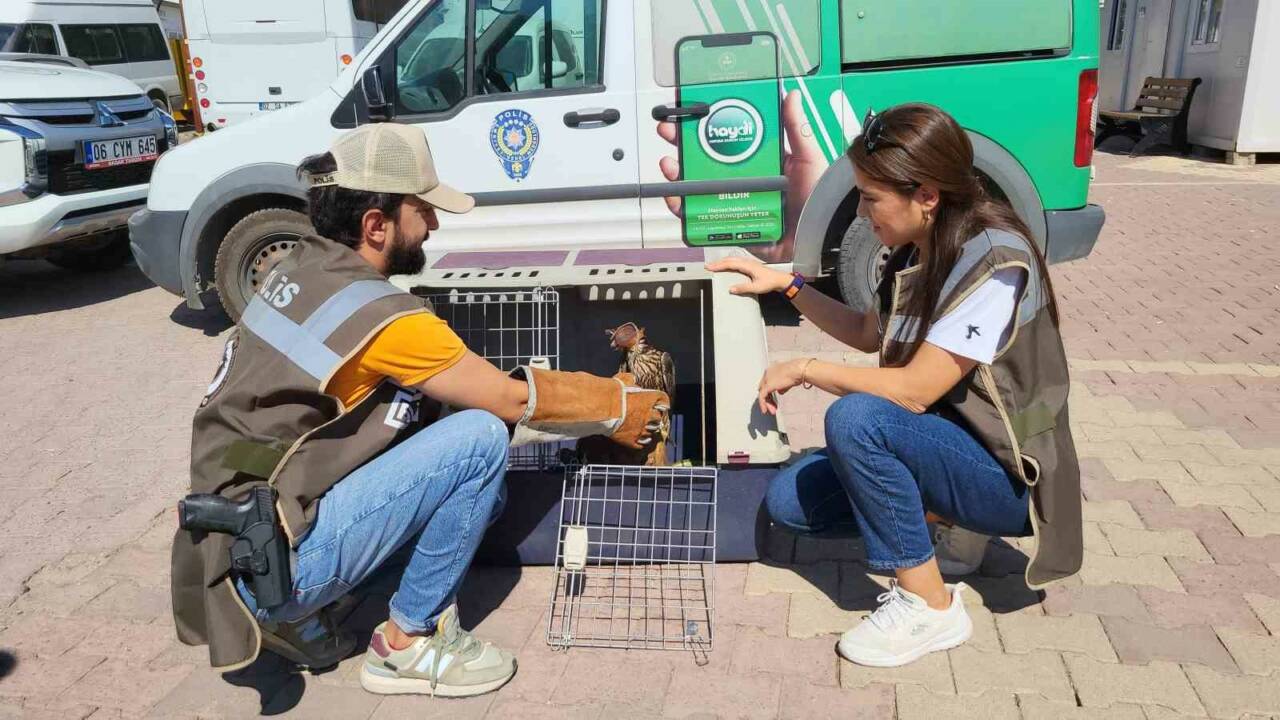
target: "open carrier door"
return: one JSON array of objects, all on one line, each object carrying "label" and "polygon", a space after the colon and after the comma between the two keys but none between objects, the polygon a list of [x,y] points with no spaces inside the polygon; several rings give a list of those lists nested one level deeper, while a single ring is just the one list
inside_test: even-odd
[{"label": "open carrier door", "polygon": [[[733,106],[734,119],[717,115],[726,128],[708,154],[759,159],[737,177],[705,179],[690,195],[710,197],[710,205],[690,223],[706,242],[610,247],[591,246],[516,252],[497,246],[483,248],[437,247],[422,274],[393,280],[426,298],[470,348],[505,370],[535,362],[554,369],[613,375],[622,360],[605,331],[631,321],[645,330],[648,343],[672,355],[677,380],[667,461],[654,467],[611,463],[579,464],[573,445],[514,448],[509,459],[506,511],[488,531],[478,557],[484,563],[554,565],[556,573],[547,638],[551,645],[687,650],[702,655],[713,647],[711,600],[715,562],[758,560],[767,519],[762,503],[769,480],[791,453],[778,418],[759,412],[755,390],[769,360],[764,325],[757,299],[731,295],[727,289],[742,278],[706,272],[705,262],[744,250],[711,237],[721,191],[773,193],[757,200],[780,205],[780,144],[763,133],[777,122],[778,92],[776,49],[768,32],[691,43],[685,71],[718,81],[725,80],[720,59],[729,47],[749,69],[741,80],[690,83],[690,101],[707,105],[752,91],[761,109]],[[739,223],[734,236],[759,233],[758,242],[776,243],[781,211],[752,223]],[[631,39],[626,3],[614,3],[606,15],[610,36]],[[639,135],[653,133],[649,98],[641,98]],[[585,201],[561,200],[566,213]],[[639,192],[662,202],[642,181]],[[648,3],[636,4],[647,22]],[[445,168],[448,150],[441,150],[440,167]],[[614,42],[615,51],[632,47]]]},{"label": "open carrier door", "polygon": [[768,359],[758,301],[727,293],[738,278],[708,275],[700,258],[692,262],[631,255],[604,264],[597,251],[579,251],[581,265],[532,271],[541,285],[530,287],[529,270],[460,269],[429,277],[417,276],[410,284],[473,350],[505,370],[524,364],[607,375],[617,371],[620,357],[604,331],[630,321],[645,329],[649,342],[672,355],[678,377],[666,465],[578,464],[573,444],[514,447],[509,458],[506,510],[486,534],[478,559],[494,564],[552,564],[556,571],[547,639],[556,647],[586,646],[689,651],[701,655],[713,649],[711,600],[715,562],[758,560],[766,522],[763,499],[769,480],[790,452],[776,418],[759,413],[754,392]]}]

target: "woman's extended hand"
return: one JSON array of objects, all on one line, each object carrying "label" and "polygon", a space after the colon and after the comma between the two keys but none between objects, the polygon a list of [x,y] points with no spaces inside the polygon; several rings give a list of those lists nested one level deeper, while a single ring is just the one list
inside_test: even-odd
[{"label": "woman's extended hand", "polygon": [[804,365],[811,359],[809,357],[772,364],[763,375],[758,388],[758,404],[762,413],[776,415],[778,411],[777,395],[782,395],[802,382]]},{"label": "woman's extended hand", "polygon": [[792,275],[769,267],[757,260],[740,257],[732,257],[714,261],[706,265],[706,269],[712,272],[735,272],[745,275],[749,278],[748,282],[732,286],[728,292],[735,295],[759,295],[786,289],[792,281]]}]

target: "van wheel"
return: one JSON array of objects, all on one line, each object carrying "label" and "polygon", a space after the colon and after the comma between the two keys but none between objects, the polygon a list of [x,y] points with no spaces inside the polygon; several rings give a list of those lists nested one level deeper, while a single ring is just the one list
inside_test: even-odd
[{"label": "van wheel", "polygon": [[97,247],[87,248],[73,246],[62,250],[51,250],[45,259],[56,266],[66,269],[84,272],[112,270],[125,264],[131,257],[127,232],[119,232],[104,244]]},{"label": "van wheel", "polygon": [[863,313],[875,309],[875,292],[881,279],[890,250],[881,244],[874,235],[870,223],[866,218],[857,217],[846,231],[841,243],[837,273],[837,281],[845,304]]},{"label": "van wheel", "polygon": [[238,321],[249,300],[274,266],[294,248],[301,237],[314,232],[306,215],[298,211],[279,208],[270,208],[251,213],[233,226],[220,244],[215,260],[214,283],[224,310],[233,321]]}]

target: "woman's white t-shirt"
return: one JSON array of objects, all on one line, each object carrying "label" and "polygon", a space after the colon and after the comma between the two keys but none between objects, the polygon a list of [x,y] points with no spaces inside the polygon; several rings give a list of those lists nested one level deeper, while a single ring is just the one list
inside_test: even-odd
[{"label": "woman's white t-shirt", "polygon": [[1014,326],[1014,313],[1025,282],[1025,270],[1014,267],[999,269],[949,313],[933,322],[926,336],[927,342],[950,352],[973,360],[981,364],[989,364],[994,360],[996,352],[1008,341]]}]

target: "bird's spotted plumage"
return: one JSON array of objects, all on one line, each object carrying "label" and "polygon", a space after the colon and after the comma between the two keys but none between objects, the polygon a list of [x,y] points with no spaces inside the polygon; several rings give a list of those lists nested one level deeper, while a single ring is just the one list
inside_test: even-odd
[{"label": "bird's spotted plumage", "polygon": [[[632,375],[637,387],[665,392],[674,408],[676,381],[674,362],[670,354],[648,344],[644,329],[629,321],[616,328],[606,331],[613,349],[621,351],[622,355],[618,372]],[[665,428],[651,450],[634,451],[620,447],[610,441],[598,442],[604,438],[585,438],[578,443],[577,450],[580,460],[584,462],[626,464],[666,465],[666,441],[669,428]]]},{"label": "bird's spotted plumage", "polygon": [[666,393],[674,406],[676,385],[674,362],[670,354],[648,344],[643,327],[639,328],[632,323],[627,323],[611,332],[611,346],[624,352],[618,371],[629,373],[635,377],[636,385],[645,389],[660,390]]}]

